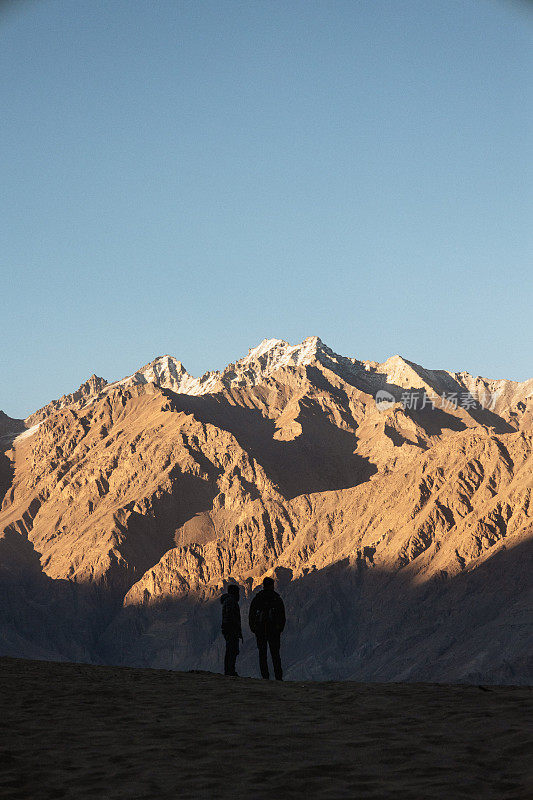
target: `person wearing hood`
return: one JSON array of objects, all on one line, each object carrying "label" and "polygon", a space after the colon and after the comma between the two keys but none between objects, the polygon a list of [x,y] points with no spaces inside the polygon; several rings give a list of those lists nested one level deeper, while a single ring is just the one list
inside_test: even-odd
[{"label": "person wearing hood", "polygon": [[243,640],[240,615],[239,600],[240,591],[238,585],[231,584],[227,587],[227,591],[220,599],[222,607],[222,622],[221,629],[226,641],[226,647],[224,663],[224,674],[227,676],[237,676],[236,667],[236,659],[239,652],[239,640]]}]

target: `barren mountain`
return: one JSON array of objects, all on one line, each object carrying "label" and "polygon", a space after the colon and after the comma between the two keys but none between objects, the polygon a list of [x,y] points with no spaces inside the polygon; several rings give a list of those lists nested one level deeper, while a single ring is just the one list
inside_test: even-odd
[{"label": "barren mountain", "polygon": [[[226,369],[195,378],[174,358],[164,355],[124,379],[109,384],[94,375],[75,392],[45,406],[23,422],[0,416],[5,453],[1,476],[5,493],[0,516],[1,654],[184,669],[220,669],[222,647],[217,598],[229,580],[244,586],[243,617],[252,593],[266,574],[275,575],[289,613],[283,648],[287,677],[528,683],[533,675],[531,616],[533,424],[533,379],[522,383],[426,369],[396,355],[382,364],[339,356],[314,336],[295,346],[276,339],[266,340]],[[256,674],[256,649],[249,635],[238,660],[242,674]]]}]

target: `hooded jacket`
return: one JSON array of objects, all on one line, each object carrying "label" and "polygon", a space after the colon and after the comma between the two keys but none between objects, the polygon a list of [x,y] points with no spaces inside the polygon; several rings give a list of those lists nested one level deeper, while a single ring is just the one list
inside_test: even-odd
[{"label": "hooded jacket", "polygon": [[222,606],[222,622],[221,629],[224,636],[235,636],[242,639],[242,633],[240,611],[238,600],[233,594],[226,593],[219,599]]}]

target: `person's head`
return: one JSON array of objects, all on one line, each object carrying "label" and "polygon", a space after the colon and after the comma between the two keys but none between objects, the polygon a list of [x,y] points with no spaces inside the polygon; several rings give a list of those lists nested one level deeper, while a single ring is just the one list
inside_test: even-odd
[{"label": "person's head", "polygon": [[227,588],[227,593],[236,598],[238,601],[240,592],[239,587],[237,584],[229,584]]},{"label": "person's head", "polygon": [[269,591],[273,591],[274,589],[274,580],[270,577],[265,577],[263,580],[263,589]]}]

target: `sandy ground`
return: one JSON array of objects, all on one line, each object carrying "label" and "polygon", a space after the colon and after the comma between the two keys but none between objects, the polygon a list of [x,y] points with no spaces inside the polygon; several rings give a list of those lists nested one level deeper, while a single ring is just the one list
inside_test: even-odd
[{"label": "sandy ground", "polygon": [[533,798],[532,764],[533,760],[533,693],[529,688],[433,685],[425,684],[280,683],[203,674],[39,662],[0,658],[2,728],[0,798],[31,800],[65,798],[156,800],[160,798],[250,798],[333,798],[458,799],[463,798]]}]

